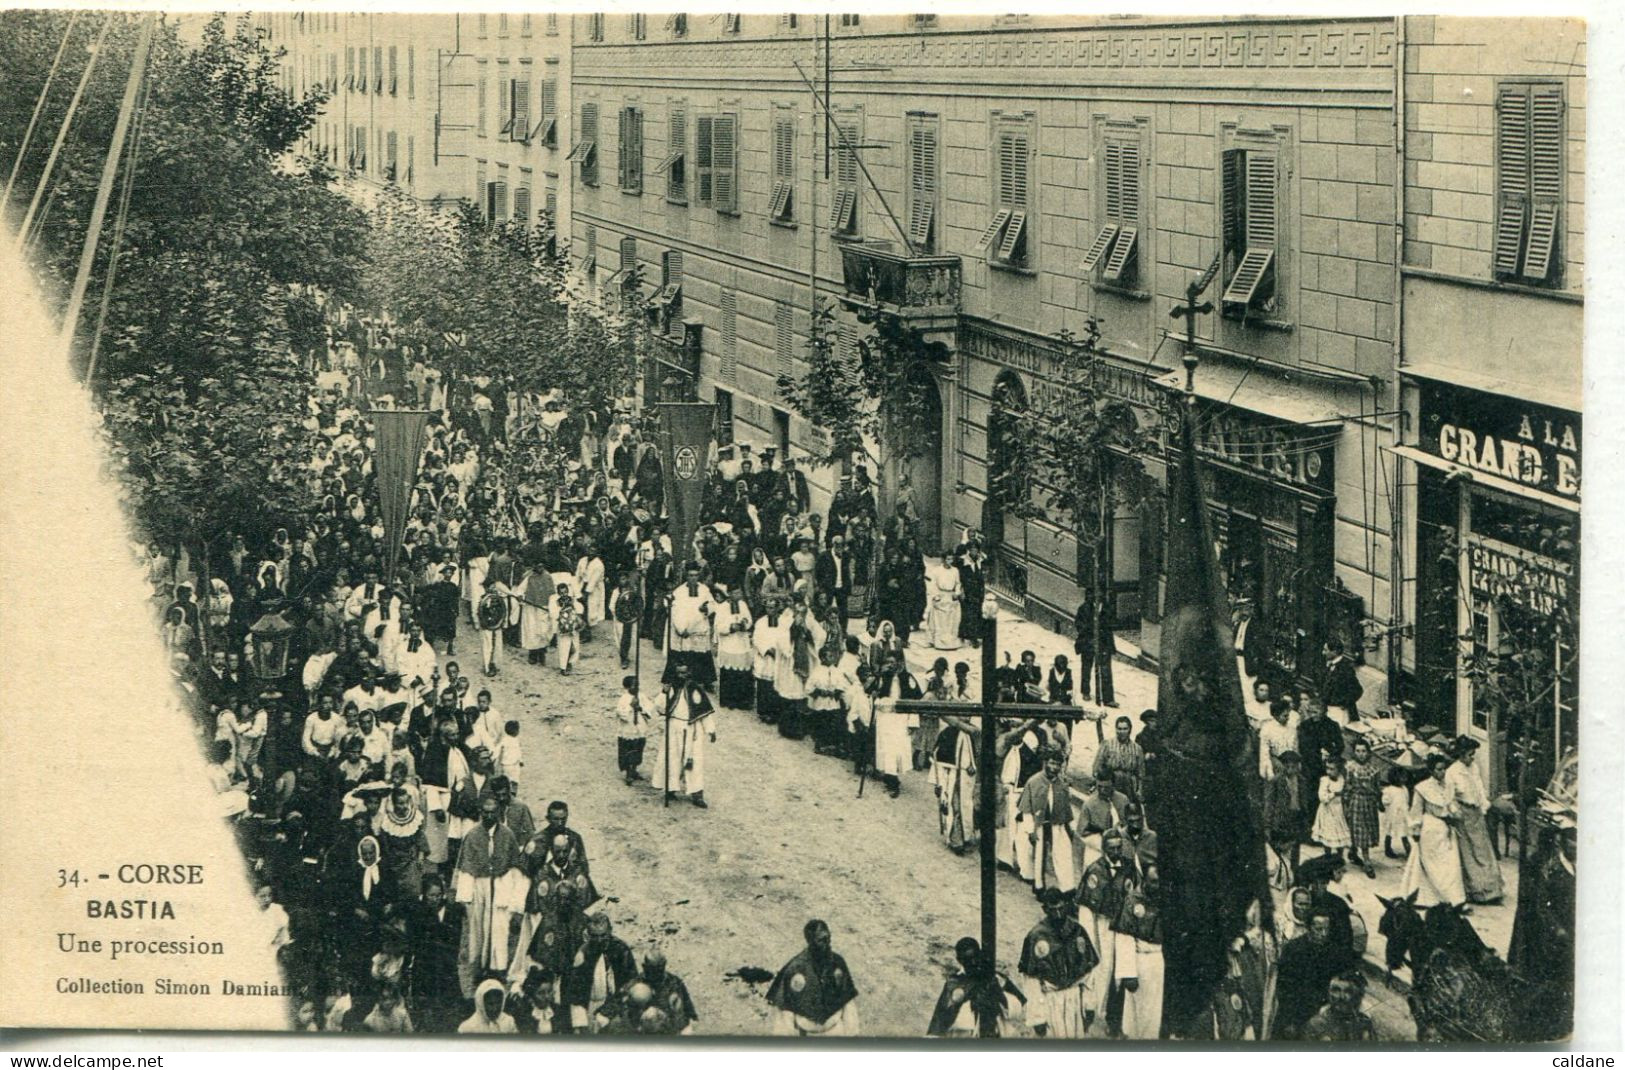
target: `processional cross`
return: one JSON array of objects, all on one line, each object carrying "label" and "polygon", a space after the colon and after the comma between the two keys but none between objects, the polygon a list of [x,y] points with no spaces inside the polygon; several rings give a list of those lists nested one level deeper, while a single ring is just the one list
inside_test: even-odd
[{"label": "processional cross", "polygon": [[[1035,719],[1075,722],[1090,720],[1098,724],[1104,713],[1080,706],[998,701],[997,673],[998,619],[996,599],[990,594],[979,608],[982,616],[981,677],[981,701],[979,707],[963,703],[927,700],[898,700],[896,711],[980,720],[982,726],[977,764],[978,815],[977,820],[980,854],[981,942],[990,963],[996,960],[997,936],[996,897],[997,788],[999,784],[997,744],[999,718],[1023,721]],[[982,1036],[994,1036],[997,1024],[991,1016],[980,1023]]]}]

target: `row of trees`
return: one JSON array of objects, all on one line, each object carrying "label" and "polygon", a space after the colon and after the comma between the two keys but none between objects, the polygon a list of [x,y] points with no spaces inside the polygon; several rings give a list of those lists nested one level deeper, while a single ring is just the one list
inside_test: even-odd
[{"label": "row of trees", "polygon": [[[272,526],[304,515],[312,504],[306,486],[292,474],[308,453],[304,377],[290,353],[299,321],[300,286],[313,284],[335,294],[354,294],[366,248],[363,214],[330,188],[324,175],[279,163],[311,124],[325,97],[319,89],[297,99],[277,85],[275,56],[242,20],[233,25],[216,16],[195,46],[183,42],[170,21],[159,21],[111,212],[76,333],[80,367],[96,349],[95,381],[111,449],[139,525],[150,537],[194,553],[255,517]],[[17,167],[12,223],[43,180],[41,211],[28,240],[48,292],[66,294],[88,233],[89,217],[144,15],[11,10],[0,15],[0,70],[6,70],[7,93],[0,95],[0,159]],[[58,163],[46,174],[50,146],[85,67],[92,70]],[[40,109],[41,123],[19,159],[27,127],[60,46],[61,62]]]}]

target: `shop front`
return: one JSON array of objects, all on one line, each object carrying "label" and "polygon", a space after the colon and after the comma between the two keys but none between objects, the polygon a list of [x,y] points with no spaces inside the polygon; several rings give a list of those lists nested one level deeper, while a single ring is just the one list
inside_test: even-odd
[{"label": "shop front", "polygon": [[[1334,636],[1354,650],[1362,608],[1348,608],[1334,579],[1335,478],[1337,441],[1343,431],[1340,420],[1293,422],[1210,400],[1199,400],[1197,410],[1197,447],[1205,462],[1207,502],[1219,559],[1233,609],[1249,606],[1253,615],[1250,631],[1262,641],[1262,649],[1278,673],[1310,684],[1321,674],[1323,644]],[[1170,463],[1178,463],[1180,450],[1170,446]],[[1170,406],[1180,403],[1178,395],[1170,395]]]},{"label": "shop front", "polygon": [[1491,792],[1514,790],[1526,760],[1532,785],[1545,785],[1558,758],[1577,743],[1578,556],[1580,485],[1580,414],[1442,382],[1416,379],[1417,434],[1415,444],[1395,451],[1417,466],[1416,717],[1422,725],[1480,740],[1488,752],[1483,771]]}]

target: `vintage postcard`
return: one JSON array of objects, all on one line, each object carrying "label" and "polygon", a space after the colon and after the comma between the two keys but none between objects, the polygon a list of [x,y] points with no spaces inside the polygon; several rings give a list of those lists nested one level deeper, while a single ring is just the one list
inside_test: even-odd
[{"label": "vintage postcard", "polygon": [[8,684],[0,726],[0,1026],[444,1034],[947,1038],[1342,1045],[1566,1043],[1575,1035],[1578,873],[1592,863],[1578,791],[1587,25],[1579,18],[1360,13],[1282,16],[487,11],[0,11],[0,117],[8,405],[0,601]]}]

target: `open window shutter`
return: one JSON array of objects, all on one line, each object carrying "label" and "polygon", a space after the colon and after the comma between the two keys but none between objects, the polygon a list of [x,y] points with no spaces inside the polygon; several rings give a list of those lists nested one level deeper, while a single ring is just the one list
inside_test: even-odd
[{"label": "open window shutter", "polygon": [[1277,171],[1275,155],[1261,151],[1247,151],[1245,155],[1245,216],[1244,229],[1245,253],[1222,298],[1225,302],[1250,304],[1264,281],[1274,258],[1277,229]]},{"label": "open window shutter", "polygon": [[628,163],[628,174],[632,188],[641,193],[643,185],[642,111],[638,109],[631,109],[629,118],[630,126],[630,141]]},{"label": "open window shutter", "polygon": [[1122,222],[1121,196],[1122,192],[1122,143],[1109,139],[1104,145],[1104,178],[1105,214],[1107,219],[1116,222]]},{"label": "open window shutter", "polygon": [[713,127],[713,116],[699,116],[697,122],[696,151],[695,155],[696,201],[703,205],[710,205],[713,200],[712,145]]},{"label": "open window shutter", "polygon": [[415,98],[415,47],[409,46],[407,52],[407,94],[409,99]]},{"label": "open window shutter", "polygon": [[731,115],[720,115],[713,118],[712,138],[712,158],[715,206],[719,211],[730,212],[737,211],[735,135],[735,117]]},{"label": "open window shutter", "polygon": [[514,79],[513,84],[512,99],[513,123],[513,138],[522,141],[528,140],[530,132],[529,123],[529,106],[530,84],[528,79]]},{"label": "open window shutter", "polygon": [[668,112],[668,131],[667,158],[663,166],[666,173],[666,197],[674,202],[686,199],[686,176],[683,164],[686,151],[686,111],[682,106],[673,105]]},{"label": "open window shutter", "polygon": [[1531,186],[1530,115],[1530,86],[1512,84],[1501,86],[1497,102],[1497,162],[1500,178],[1494,249],[1494,269],[1499,274],[1516,275],[1520,265],[1525,227],[1528,219]]},{"label": "open window shutter", "polygon": [[1104,279],[1119,283],[1127,277],[1135,258],[1138,227],[1140,216],[1140,147],[1138,141],[1125,141],[1117,143],[1119,168],[1118,181],[1118,218],[1120,230],[1105,267]]},{"label": "open window shutter", "polygon": [[996,212],[993,219],[979,237],[973,247],[973,251],[980,253],[994,247],[1000,235],[1008,224],[1012,213],[1006,208]]},{"label": "open window shutter", "polygon": [[998,251],[998,258],[1005,260],[1014,259],[1022,245],[1027,212],[1029,183],[1028,138],[1024,133],[1008,132],[1000,136],[1000,194],[1003,207],[1008,208],[1010,213]]},{"label": "open window shutter", "polygon": [[513,206],[513,220],[522,226],[528,226],[530,220],[531,198],[531,192],[528,187],[522,186],[515,191]]},{"label": "open window shutter", "polygon": [[629,176],[628,163],[630,156],[629,144],[630,110],[623,107],[618,112],[618,133],[617,184],[623,190],[629,187]]},{"label": "open window shutter", "polygon": [[772,201],[770,205],[770,219],[787,220],[791,214],[793,189],[794,123],[785,117],[774,122],[773,183]]},{"label": "open window shutter", "polygon": [[775,307],[775,351],[777,362],[778,374],[782,376],[793,376],[793,314],[790,305],[780,302]]},{"label": "open window shutter", "polygon": [[1222,201],[1221,206],[1223,251],[1227,253],[1233,252],[1239,256],[1244,252],[1242,229],[1244,186],[1243,169],[1244,153],[1237,150],[1223,152],[1221,163]]},{"label": "open window shutter", "polygon": [[909,224],[911,242],[918,247],[930,247],[936,192],[937,146],[935,127],[921,121],[912,127],[910,133],[910,188],[912,199]]},{"label": "open window shutter", "polygon": [[391,95],[396,95],[398,86],[398,46],[389,46],[389,91]]},{"label": "open window shutter", "polygon": [[1530,280],[1543,281],[1551,274],[1558,222],[1561,216],[1565,140],[1562,89],[1557,85],[1536,85],[1531,88],[1530,161],[1530,184],[1532,208],[1523,275]]},{"label": "open window shutter", "polygon": [[598,106],[595,101],[582,104],[582,141],[575,149],[579,152],[582,182],[591,185],[597,185],[596,141],[598,136]]},{"label": "open window shutter", "polygon": [[737,296],[733,290],[724,290],[721,296],[722,335],[721,378],[730,385],[737,384]]}]

